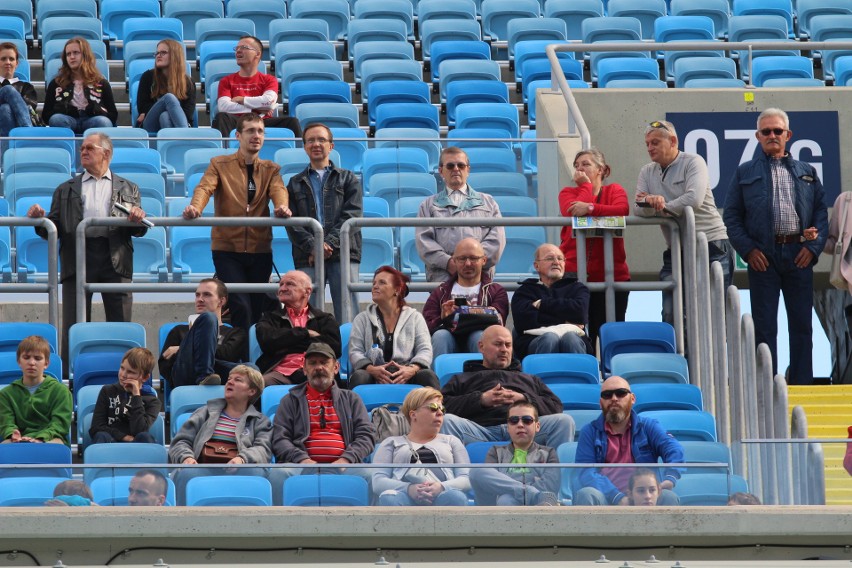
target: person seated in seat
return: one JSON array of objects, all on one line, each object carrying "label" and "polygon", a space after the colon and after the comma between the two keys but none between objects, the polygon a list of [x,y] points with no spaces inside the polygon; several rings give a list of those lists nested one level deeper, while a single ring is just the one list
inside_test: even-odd
[{"label": "person seated in seat", "polygon": [[[466,449],[458,438],[440,432],[444,417],[443,396],[436,388],[424,387],[410,392],[403,402],[402,413],[410,425],[409,434],[402,436],[395,436],[385,439],[376,451],[373,464],[393,464],[393,467],[379,468],[373,475],[373,489],[381,506],[466,506],[468,501],[466,491],[471,487],[467,468],[455,466],[469,464],[469,459]],[[448,467],[434,468],[423,468],[411,464],[444,464]]]},{"label": "person seated in seat", "polygon": [[9,42],[1,42],[0,47],[0,137],[7,137],[13,128],[33,126],[35,121],[40,125],[40,120],[36,112],[38,101],[36,90],[31,83],[20,80],[14,76],[18,65],[20,57],[16,44]]},{"label": "person seated in seat", "polygon": [[635,506],[656,506],[661,492],[660,485],[657,475],[653,470],[646,468],[641,468],[634,471],[629,480],[627,493],[630,505]]},{"label": "person seated in seat", "polygon": [[56,378],[47,377],[43,374],[50,361],[50,343],[42,336],[28,336],[21,341],[17,349],[17,361],[23,376],[0,391],[0,438],[3,443],[29,442],[34,443],[62,443],[70,446],[69,435],[73,405],[70,390]]},{"label": "person seated in seat", "polygon": [[183,45],[172,39],[164,39],[158,43],[155,55],[154,67],[141,75],[137,93],[137,109],[139,113],[135,126],[143,128],[150,134],[156,134],[161,128],[186,128],[193,124],[196,97],[195,84],[191,77],[186,74],[186,66]]},{"label": "person seated in seat", "polygon": [[432,347],[427,324],[420,313],[406,304],[405,297],[409,294],[407,276],[390,266],[381,266],[376,271],[373,278],[372,298],[374,302],[354,318],[349,343],[349,356],[354,372],[349,375],[349,388],[364,384],[405,384],[409,383],[439,388],[438,378],[430,368],[432,361]]},{"label": "person seated in seat", "polygon": [[77,480],[67,480],[56,485],[53,492],[53,498],[46,501],[43,505],[53,507],[78,506],[98,506],[93,501],[93,496],[90,488],[83,481]]},{"label": "person seated in seat", "polygon": [[128,506],[163,506],[166,501],[168,489],[168,483],[164,474],[157,470],[153,469],[138,470],[129,483],[128,496]]},{"label": "person seated in seat", "polygon": [[[232,369],[225,387],[225,398],[211,399],[191,415],[172,440],[169,450],[169,462],[177,464],[268,464],[271,460],[272,426],[268,418],[254,407],[254,403],[261,395],[264,387],[262,374],[255,369],[246,365],[238,365]],[[212,468],[200,466],[196,468],[180,468],[174,475],[178,504],[185,504],[186,486],[190,479],[201,476],[235,473],[242,475],[265,475],[260,469]]]},{"label": "person seated in seat", "polygon": [[149,378],[154,365],[154,356],[147,348],[136,347],[127,351],[122,359],[118,374],[118,382],[102,388],[97,399],[89,432],[93,444],[120,442],[155,443],[154,437],[149,431],[159,415],[161,404],[153,388],[145,384]]},{"label": "person seated in seat", "polygon": [[537,409],[533,404],[525,400],[519,400],[511,405],[508,411],[507,428],[511,440],[508,445],[491,446],[484,462],[498,464],[512,464],[498,469],[477,468],[471,471],[471,484],[475,492],[477,505],[519,506],[525,505],[558,506],[557,496],[560,482],[560,470],[556,468],[538,468],[525,466],[544,463],[559,463],[556,451],[552,448],[537,444],[534,439],[541,427]]}]

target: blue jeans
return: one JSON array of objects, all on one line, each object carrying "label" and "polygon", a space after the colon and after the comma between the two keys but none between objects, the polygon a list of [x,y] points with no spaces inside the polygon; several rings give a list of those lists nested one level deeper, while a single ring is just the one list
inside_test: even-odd
[{"label": "blue jeans", "polygon": [[471,468],[470,473],[470,480],[476,499],[476,504],[480,506],[522,506],[535,504],[541,491],[558,492],[558,487],[543,489],[536,487],[532,484],[534,476],[530,474],[526,480],[524,474],[516,474],[510,475],[496,469],[484,468]]},{"label": "blue jeans", "polygon": [[[112,435],[104,431],[98,431],[92,439],[92,444],[113,443],[119,443],[119,441],[115,440]],[[139,432],[134,438],[133,443],[157,443],[153,435],[148,432]]]},{"label": "blue jeans", "polygon": [[788,323],[790,360],[788,384],[809,385],[813,383],[813,367],[812,363],[813,347],[812,336],[813,270],[811,266],[801,269],[795,265],[794,259],[803,246],[799,243],[785,244],[776,244],[770,253],[764,252],[770,265],[764,273],[748,269],[750,289],[751,308],[754,324],[756,344],[767,343],[772,355],[773,373],[778,374],[777,345],[777,318],[779,295],[783,294]]},{"label": "blue jeans", "polygon": [[443,329],[439,329],[432,335],[433,361],[440,355],[460,352],[479,353],[478,343],[484,331],[476,331],[469,334],[467,338],[463,343],[464,350],[459,348],[459,341],[449,330]]},{"label": "blue jeans", "polygon": [[529,354],[556,353],[568,353],[587,354],[587,347],[585,341],[581,336],[573,333],[567,333],[560,337],[554,333],[546,333],[537,337],[530,342],[527,350]]},{"label": "blue jeans", "polygon": [[[575,493],[573,501],[573,505],[578,506],[606,506],[610,504],[602,492],[597,489],[590,487],[585,487]],[[679,497],[672,491],[664,488],[660,493],[656,506],[676,506],[680,504]]]},{"label": "blue jeans", "polygon": [[[735,253],[733,248],[727,239],[723,239],[708,242],[708,249],[709,261],[711,265],[715,261],[720,262],[723,272],[723,282],[725,291],[732,284],[735,259]],[[673,323],[673,297],[671,291],[664,291],[662,299],[662,318],[664,322]],[[659,273],[659,279],[663,281],[670,281],[672,277],[671,249],[667,249],[663,254],[663,266]]]},{"label": "blue jeans", "polygon": [[195,385],[207,376],[216,372],[226,379],[232,368],[240,363],[218,360],[215,357],[218,344],[219,324],[217,316],[212,312],[204,312],[198,317],[181,343],[178,352],[174,355],[175,359],[171,372],[170,381],[172,389],[180,386]]},{"label": "blue jeans", "polygon": [[[341,284],[341,263],[337,261],[327,261],[324,266],[325,270],[325,278],[330,288],[335,318],[339,324],[352,321],[352,314],[360,312],[357,293],[349,292],[350,304],[350,311],[344,314],[342,301],[343,295]],[[325,293],[325,285],[317,285],[312,292],[310,303],[314,306],[318,305],[318,294]],[[350,281],[359,282],[360,263],[350,263]],[[315,281],[315,272],[313,267],[306,267],[299,269],[308,275],[311,279]]]},{"label": "blue jeans", "polygon": [[177,127],[184,128],[189,127],[189,124],[178,99],[171,93],[167,93],[158,99],[145,116],[142,126],[149,134],[156,134],[160,129]]},{"label": "blue jeans", "polygon": [[12,128],[32,126],[30,115],[30,107],[26,104],[18,91],[10,85],[0,88],[0,137],[7,137]]},{"label": "blue jeans", "polygon": [[77,118],[62,114],[55,114],[51,116],[48,122],[49,126],[56,127],[63,127],[71,129],[78,135],[82,135],[87,129],[96,128],[112,127],[113,125],[109,118],[105,116],[91,116],[81,110]]},{"label": "blue jeans", "polygon": [[[510,438],[506,424],[490,426],[482,426],[470,420],[451,414],[445,414],[444,421],[440,431],[445,434],[456,436],[466,445],[475,442],[489,441],[498,442],[509,442]],[[554,448],[558,448],[561,444],[574,441],[575,424],[571,416],[567,414],[553,414],[540,417],[541,428],[535,438],[536,443]]]},{"label": "blue jeans", "polygon": [[[435,499],[432,504],[434,506],[466,506],[468,503],[467,495],[462,491],[455,489],[444,489]],[[405,491],[387,490],[380,495],[378,504],[381,506],[414,506],[419,504],[411,499]]]},{"label": "blue jeans", "polygon": [[[217,277],[225,283],[268,283],[272,269],[272,253],[248,253],[212,250],[212,257]],[[231,317],[231,324],[235,327],[241,327],[248,333],[250,327],[260,319],[262,312],[268,308],[270,300],[265,293],[230,293],[228,300]]]}]

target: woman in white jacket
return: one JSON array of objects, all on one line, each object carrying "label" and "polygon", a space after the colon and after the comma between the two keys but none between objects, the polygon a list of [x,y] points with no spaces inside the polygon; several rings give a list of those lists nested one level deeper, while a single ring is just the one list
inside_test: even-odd
[{"label": "woman in white jacket", "polygon": [[373,277],[372,297],[373,303],[364,311],[358,314],[353,321],[349,344],[349,354],[352,370],[349,379],[350,388],[364,384],[405,384],[409,383],[439,388],[438,378],[430,368],[432,361],[432,347],[430,334],[424,318],[418,311],[406,305],[405,298],[408,294],[408,277],[392,267],[386,265],[378,268]]}]

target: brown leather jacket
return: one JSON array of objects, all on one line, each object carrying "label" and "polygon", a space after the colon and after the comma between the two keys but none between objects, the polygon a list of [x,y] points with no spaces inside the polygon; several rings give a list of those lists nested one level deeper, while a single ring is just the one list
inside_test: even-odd
[{"label": "brown leather jacket", "polygon": [[[216,217],[270,217],[268,204],[271,199],[274,208],[288,205],[288,194],[280,174],[280,167],[272,161],[255,159],[253,177],[258,192],[251,204],[247,204],[247,176],[245,163],[238,151],[233,154],[211,158],[209,166],[194,192],[191,204],[200,211],[206,206],[211,197],[214,198],[214,213]],[[272,227],[215,227],[211,228],[211,249],[216,251],[262,253],[271,253]]]}]

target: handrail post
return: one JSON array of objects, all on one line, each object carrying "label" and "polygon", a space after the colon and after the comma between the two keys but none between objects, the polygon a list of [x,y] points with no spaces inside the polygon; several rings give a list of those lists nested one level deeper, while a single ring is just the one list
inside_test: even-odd
[{"label": "handrail post", "polygon": [[727,359],[728,355],[725,319],[726,313],[725,304],[725,295],[722,265],[718,262],[713,262],[710,267],[710,299],[711,335],[716,341],[712,352],[713,362],[713,374],[712,378],[713,392],[713,402],[712,411],[716,417],[719,436],[719,441],[731,445],[730,416],[730,403]]}]

